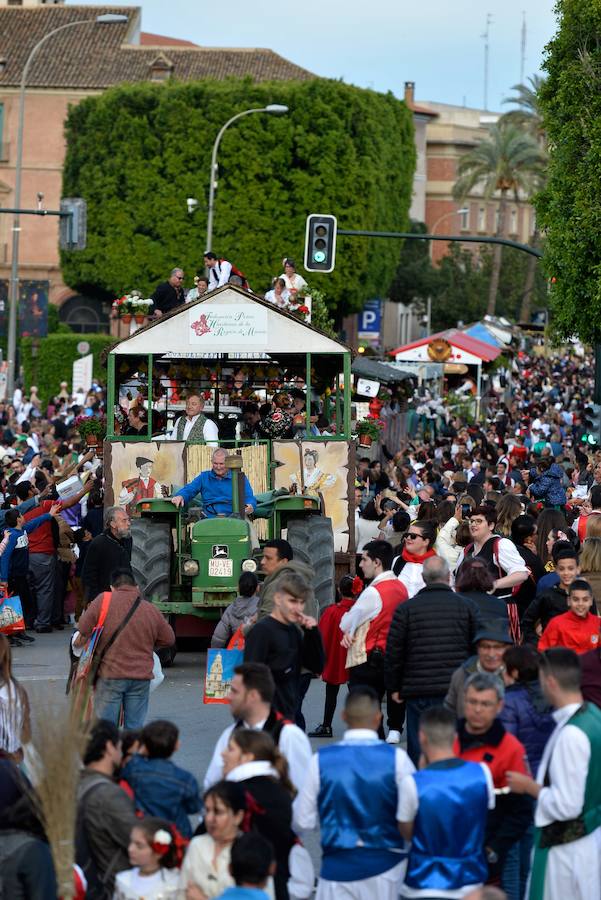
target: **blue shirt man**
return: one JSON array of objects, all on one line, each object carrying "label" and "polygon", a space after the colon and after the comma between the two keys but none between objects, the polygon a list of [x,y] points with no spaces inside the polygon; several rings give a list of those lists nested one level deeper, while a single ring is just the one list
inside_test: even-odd
[{"label": "blue shirt man", "polygon": [[[222,449],[216,449],[212,456],[212,468],[202,472],[187,485],[175,494],[172,498],[174,505],[179,506],[190,502],[196,495],[201,494],[203,509],[207,517],[228,516],[232,514],[232,473],[225,467],[226,451]],[[241,474],[244,485],[245,514],[251,514],[256,507],[257,502],[249,482],[245,475]]]}]

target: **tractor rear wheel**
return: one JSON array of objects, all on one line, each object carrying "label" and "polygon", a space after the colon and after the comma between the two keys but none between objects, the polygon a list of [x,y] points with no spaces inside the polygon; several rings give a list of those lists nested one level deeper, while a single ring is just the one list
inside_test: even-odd
[{"label": "tractor rear wheel", "polygon": [[[171,555],[171,531],[169,523],[158,521],[148,517],[133,519],[131,524],[132,546],[131,565],[133,574],[140,591],[147,600],[169,601]],[[172,666],[176,653],[175,645],[170,648],[161,648],[158,652],[162,667]]]},{"label": "tractor rear wheel", "polygon": [[314,570],[313,586],[320,613],[326,607],[332,604],[335,599],[335,567],[333,531],[331,518],[323,516],[309,516],[302,518],[295,518],[288,521],[287,538],[293,550],[295,558],[310,566]]}]

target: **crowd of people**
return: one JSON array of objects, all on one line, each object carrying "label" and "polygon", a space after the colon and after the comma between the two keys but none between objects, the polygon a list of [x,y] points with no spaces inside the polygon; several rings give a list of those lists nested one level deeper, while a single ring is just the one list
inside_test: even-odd
[{"label": "crowd of people", "polygon": [[[597,593],[601,587],[601,453],[586,440],[593,371],[589,360],[567,355],[550,359],[521,356],[521,373],[509,400],[490,395],[481,423],[441,414],[436,429],[418,430],[401,446],[390,446],[386,433],[373,456],[358,456],[355,484],[357,572],[341,578],[334,603],[319,614],[310,569],[281,537],[263,543],[259,576],[243,572],[237,599],[218,622],[212,645],[225,648],[238,632],[244,636],[244,662],[235,669],[229,695],[231,719],[217,741],[203,784],[173,761],[180,735],[173,721],[147,720],[150,686],[157,676],[154,653],[176,640],[170,625],[141,595],[130,567],[131,540],[129,511],[119,506],[103,510],[103,468],[77,441],[76,418],[105,404],[100,386],[76,399],[64,391],[43,411],[34,390],[0,406],[2,482],[0,578],[3,593],[20,594],[27,630],[0,639],[0,882],[7,897],[56,898],[56,876],[40,811],[24,772],[34,779],[29,747],[37,713],[12,671],[11,648],[28,646],[42,634],[78,622],[71,649],[75,672],[77,655],[100,626],[95,693],[96,720],[87,737],[77,795],[75,876],[81,897],[133,899],[235,897],[310,898],[316,877],[303,839],[319,827],[322,854],[316,889],[318,899],[486,897],[601,900],[601,662]],[[315,676],[324,683],[324,718],[308,733],[303,702]],[[173,498],[184,504],[210,480],[225,478],[224,450],[216,450],[211,468]],[[67,498],[57,493],[57,485],[76,472],[81,481]],[[344,684],[343,733],[339,732],[335,709]]]}]

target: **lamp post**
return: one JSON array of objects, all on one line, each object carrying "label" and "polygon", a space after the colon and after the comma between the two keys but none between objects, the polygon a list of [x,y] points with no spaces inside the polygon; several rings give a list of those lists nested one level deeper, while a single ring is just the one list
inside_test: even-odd
[{"label": "lamp post", "polygon": [[69,28],[92,24],[104,24],[123,23],[128,21],[128,16],[113,14],[102,14],[93,19],[84,19],[64,24],[47,33],[34,46],[30,52],[23,69],[20,86],[16,158],[15,171],[14,200],[15,213],[13,217],[12,234],[11,276],[10,281],[7,362],[7,399],[11,400],[14,388],[16,369],[16,345],[19,293],[19,276],[18,272],[19,260],[20,217],[22,169],[25,97],[27,79],[31,65],[37,53],[48,40],[58,33]]},{"label": "lamp post", "polygon": [[[460,215],[464,214],[469,213],[469,207],[463,207],[456,210],[452,210],[445,213],[438,218],[430,230],[430,234],[434,235],[438,226],[445,218],[456,215]],[[430,256],[431,262],[433,259],[433,242],[430,242]]]},{"label": "lamp post", "polygon": [[228,127],[241,118],[254,113],[265,113],[277,115],[285,115],[288,111],[288,107],[283,105],[275,104],[271,104],[261,108],[253,108],[240,112],[229,119],[222,127],[218,133],[213,146],[211,160],[207,228],[207,234],[205,250],[210,251],[212,247],[212,239],[214,212],[214,203],[217,180],[217,155],[220,143],[223,136]]}]

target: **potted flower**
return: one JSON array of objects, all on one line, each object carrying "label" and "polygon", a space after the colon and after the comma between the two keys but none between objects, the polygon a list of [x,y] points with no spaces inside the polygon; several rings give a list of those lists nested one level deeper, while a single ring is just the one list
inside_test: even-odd
[{"label": "potted flower", "polygon": [[370,447],[373,441],[377,441],[384,426],[383,420],[368,416],[367,418],[358,422],[356,428],[356,432],[359,438],[359,447]]},{"label": "potted flower", "polygon": [[140,296],[138,292],[131,292],[137,295],[131,299],[130,306],[137,324],[143,324],[145,319],[149,314],[150,308],[153,304],[153,300],[149,298],[145,299]]},{"label": "potted flower", "polygon": [[106,434],[106,417],[102,414],[89,416],[82,414],[75,419],[74,424],[80,436],[86,443],[90,447],[94,447],[98,451]]}]

